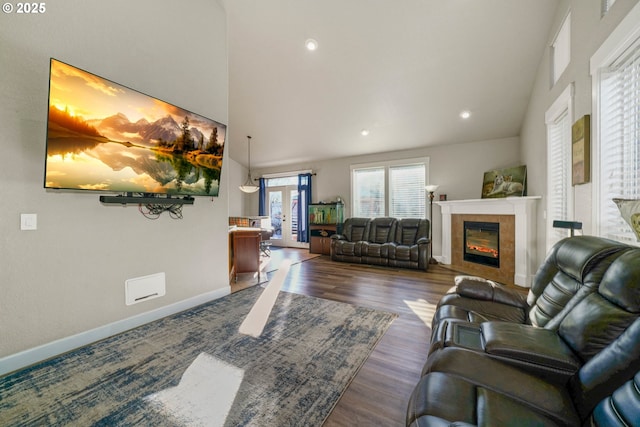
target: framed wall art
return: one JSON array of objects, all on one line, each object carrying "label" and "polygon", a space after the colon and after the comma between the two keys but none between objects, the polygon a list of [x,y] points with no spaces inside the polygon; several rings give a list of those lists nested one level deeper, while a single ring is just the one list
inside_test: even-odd
[{"label": "framed wall art", "polygon": [[482,198],[501,198],[517,196],[521,197],[526,195],[526,165],[516,167],[492,170],[485,172],[483,177]]},{"label": "framed wall art", "polygon": [[574,123],[572,127],[572,184],[573,186],[590,182],[590,115],[585,115]]}]

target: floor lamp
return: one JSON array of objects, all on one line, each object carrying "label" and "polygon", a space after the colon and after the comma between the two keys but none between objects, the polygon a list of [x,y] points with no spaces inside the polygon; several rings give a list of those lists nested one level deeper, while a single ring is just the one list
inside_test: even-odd
[{"label": "floor lamp", "polygon": [[439,264],[432,256],[433,240],[432,235],[433,237],[433,205],[434,193],[440,185],[428,185],[424,187],[428,193],[430,213],[429,218],[430,219],[429,236],[430,243],[429,250],[429,255],[428,260],[429,264]]}]

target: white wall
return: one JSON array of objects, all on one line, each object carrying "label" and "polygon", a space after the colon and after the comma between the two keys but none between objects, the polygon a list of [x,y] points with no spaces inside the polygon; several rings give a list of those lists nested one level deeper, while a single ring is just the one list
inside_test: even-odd
[{"label": "white wall", "polygon": [[[522,155],[523,163],[528,164],[529,194],[545,195],[547,190],[546,167],[546,131],[544,114],[565,88],[573,82],[575,86],[574,111],[573,122],[586,114],[591,114],[592,91],[589,73],[589,60],[593,54],[638,0],[617,0],[607,15],[601,17],[601,0],[562,0],[559,4],[548,40],[550,46],[566,14],[571,10],[571,62],[556,84],[552,86],[550,76],[550,49],[547,50],[538,68],[537,76],[521,133]],[[594,227],[592,223],[592,198],[593,184],[589,183],[573,187],[575,220],[583,222],[584,234],[591,234]],[[545,227],[538,227],[538,260],[542,261],[546,248]],[[545,224],[545,212],[546,200],[544,196],[538,210],[538,224]]]},{"label": "white wall", "polygon": [[[447,193],[448,200],[477,199],[481,197],[483,175],[486,170],[520,165],[520,146],[518,137],[502,139],[450,145],[442,145],[404,151],[396,151],[372,155],[350,157],[256,170],[251,172],[257,177],[264,174],[297,170],[313,170],[317,175],[313,177],[313,201],[333,201],[339,195],[345,202],[345,215],[350,216],[351,209],[350,190],[350,165],[353,164],[423,157],[430,157],[430,171],[429,182],[440,185],[436,194]],[[433,254],[438,257],[441,253],[441,214],[438,206],[434,204],[433,239]],[[245,205],[244,215],[258,215],[258,195],[252,195]]]},{"label": "white wall", "polygon": [[[219,290],[228,292],[227,230],[228,196],[228,164],[222,170],[220,198],[197,198],[193,206],[184,206],[184,220],[172,220],[166,214],[156,221],[145,219],[134,207],[104,206],[99,203],[98,195],[45,191],[43,187],[49,60],[53,57],[197,113],[227,123],[228,119],[228,86],[225,12],[216,1],[162,2],[151,0],[67,0],[63,2],[46,2],[47,11],[40,15],[1,14],[0,19],[0,117],[2,128],[0,135],[0,193],[2,197],[0,216],[0,358],[85,331]],[[131,306],[124,306],[124,281],[129,278],[160,272],[167,272],[167,293],[165,297]],[[38,213],[38,230],[20,231],[20,213]]]},{"label": "white wall", "polygon": [[245,212],[245,204],[248,198],[247,198],[246,194],[240,191],[238,187],[246,181],[247,173],[247,168],[229,157],[225,160],[228,167],[229,165],[229,173],[227,176],[227,181],[229,188],[228,196],[229,200],[229,210],[228,215],[231,216],[257,215],[257,207],[255,214],[250,214]]}]

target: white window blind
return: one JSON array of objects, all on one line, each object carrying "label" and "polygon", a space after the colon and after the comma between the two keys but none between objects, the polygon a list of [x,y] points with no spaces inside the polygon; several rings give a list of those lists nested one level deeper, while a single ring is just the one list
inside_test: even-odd
[{"label": "white window blind", "polygon": [[569,112],[566,108],[551,122],[547,124],[548,132],[548,173],[547,216],[548,220],[547,243],[548,248],[568,235],[566,230],[553,228],[552,224],[554,220],[570,220],[569,206],[571,183],[571,137]]},{"label": "white window blind", "polygon": [[358,217],[369,217],[369,218],[385,216],[385,167],[377,167],[375,168],[353,169],[353,216]]},{"label": "white window blind", "polygon": [[599,201],[600,235],[616,240],[630,243],[637,241],[630,227],[622,218],[616,206],[612,201],[613,198],[640,199],[640,38],[608,67],[600,72],[600,98],[601,102],[600,115],[600,176]]},{"label": "white window blind", "polygon": [[418,164],[416,165],[393,166],[389,168],[390,176],[390,203],[389,216],[397,218],[425,218],[426,213],[425,198],[425,164]]},{"label": "white window blind", "polygon": [[426,197],[425,187],[428,170],[428,158],[422,158],[352,165],[352,207],[351,217],[380,217],[389,216],[397,218],[426,218]]}]

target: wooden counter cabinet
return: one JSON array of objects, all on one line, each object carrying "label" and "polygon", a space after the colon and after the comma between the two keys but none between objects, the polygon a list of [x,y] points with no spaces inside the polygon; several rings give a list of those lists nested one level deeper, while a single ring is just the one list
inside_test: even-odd
[{"label": "wooden counter cabinet", "polygon": [[229,231],[229,246],[230,268],[230,279],[237,281],[238,274],[249,273],[256,272],[258,283],[260,279],[260,252],[261,228],[240,227]]}]

